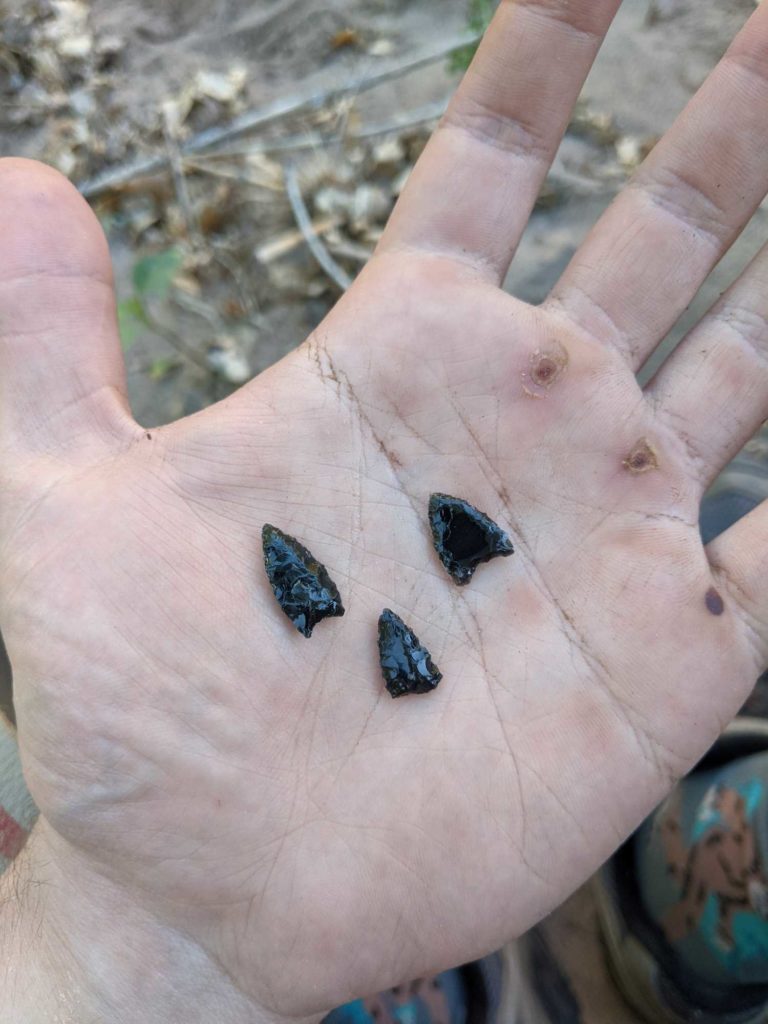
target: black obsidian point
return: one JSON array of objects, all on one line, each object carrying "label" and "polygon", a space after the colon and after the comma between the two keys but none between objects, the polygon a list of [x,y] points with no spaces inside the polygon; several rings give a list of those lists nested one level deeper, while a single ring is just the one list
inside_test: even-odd
[{"label": "black obsidian point", "polygon": [[276,598],[281,608],[299,631],[308,639],[319,621],[327,617],[344,616],[344,609],[339,592],[324,566],[298,541],[270,524],[265,524],[262,530],[262,539],[266,572]]},{"label": "black obsidian point", "polygon": [[445,568],[458,585],[466,585],[471,579],[477,566],[499,556],[505,557],[513,554],[514,548],[508,535],[486,515],[464,500],[444,494],[433,493],[429,502],[429,519],[434,546]]},{"label": "black obsidian point", "polygon": [[442,679],[442,675],[434,664],[427,649],[423,646],[415,635],[396,614],[386,608],[380,615],[378,626],[378,641],[381,666],[387,689],[393,698],[409,694],[421,694],[434,690]]}]

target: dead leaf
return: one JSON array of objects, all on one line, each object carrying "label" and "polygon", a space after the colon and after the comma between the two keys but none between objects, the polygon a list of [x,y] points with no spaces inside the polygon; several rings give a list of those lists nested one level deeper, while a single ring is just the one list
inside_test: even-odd
[{"label": "dead leaf", "polygon": [[375,57],[382,57],[389,56],[393,53],[395,48],[392,40],[385,38],[380,38],[371,43],[367,50],[368,54]]},{"label": "dead leaf", "polygon": [[399,137],[394,136],[375,145],[372,151],[373,164],[375,169],[387,174],[393,174],[403,163],[406,158],[405,146]]},{"label": "dead leaf", "polygon": [[232,104],[243,90],[247,80],[247,72],[245,67],[241,65],[234,65],[228,72],[224,73],[207,70],[198,71],[195,80],[195,85],[198,95],[205,96],[223,104]]},{"label": "dead leaf", "polygon": [[345,27],[337,32],[331,37],[330,42],[331,49],[336,50],[347,47],[359,46],[361,42],[361,38],[359,32],[355,29],[351,27]]},{"label": "dead leaf", "polygon": [[229,383],[238,385],[246,382],[252,375],[248,361],[235,338],[229,335],[220,335],[209,348],[206,357],[206,361],[211,369]]},{"label": "dead leaf", "polygon": [[82,59],[89,55],[93,47],[93,36],[88,24],[89,7],[81,0],[49,0],[53,17],[44,23],[43,37],[48,40],[62,57],[72,59]]}]

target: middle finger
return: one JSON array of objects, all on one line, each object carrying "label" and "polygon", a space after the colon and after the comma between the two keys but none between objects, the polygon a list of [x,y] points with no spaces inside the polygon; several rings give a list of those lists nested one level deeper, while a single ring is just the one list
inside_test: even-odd
[{"label": "middle finger", "polygon": [[739,34],[715,70],[587,238],[548,299],[593,336],[620,349],[636,370],[678,319],[716,263],[730,247],[765,196],[768,185],[768,4],[762,4]]}]

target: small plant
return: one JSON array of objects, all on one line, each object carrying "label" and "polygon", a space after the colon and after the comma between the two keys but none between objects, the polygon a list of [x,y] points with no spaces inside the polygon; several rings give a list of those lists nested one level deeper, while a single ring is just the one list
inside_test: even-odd
[{"label": "small plant", "polygon": [[161,300],[166,298],[170,290],[172,282],[183,262],[183,255],[177,248],[170,248],[149,255],[138,260],[133,267],[132,280],[134,290],[133,294],[119,302],[117,307],[119,329],[122,346],[126,350],[131,347],[139,333],[144,329],[156,329],[157,326],[148,306],[148,299]]},{"label": "small plant", "polygon": [[[483,33],[487,28],[497,7],[497,0],[469,0],[467,15],[467,28],[474,33]],[[463,71],[468,68],[477,50],[478,44],[471,44],[457,50],[450,58],[450,68],[455,71]]]}]

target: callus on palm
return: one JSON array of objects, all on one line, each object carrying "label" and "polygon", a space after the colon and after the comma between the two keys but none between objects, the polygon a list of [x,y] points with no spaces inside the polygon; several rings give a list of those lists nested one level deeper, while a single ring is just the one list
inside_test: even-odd
[{"label": "callus on palm", "polygon": [[327,617],[343,616],[345,612],[338,589],[325,568],[312,554],[309,550],[294,538],[270,524],[265,524],[262,530],[262,539],[266,572],[276,598],[281,608],[295,626],[305,637],[309,638],[318,622]]}]

